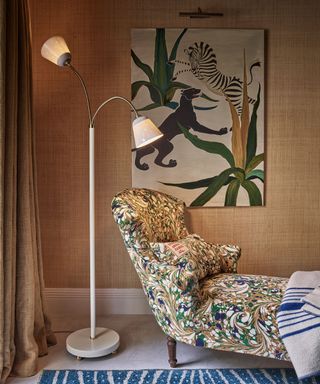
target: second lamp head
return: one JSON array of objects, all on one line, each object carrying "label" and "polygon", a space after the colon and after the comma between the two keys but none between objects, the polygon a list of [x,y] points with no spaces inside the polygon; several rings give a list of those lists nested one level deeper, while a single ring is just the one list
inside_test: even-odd
[{"label": "second lamp head", "polygon": [[59,36],[53,36],[46,41],[43,45],[41,49],[41,55],[46,59],[50,61],[59,66],[65,66],[71,64],[71,54],[69,49],[63,37]]}]

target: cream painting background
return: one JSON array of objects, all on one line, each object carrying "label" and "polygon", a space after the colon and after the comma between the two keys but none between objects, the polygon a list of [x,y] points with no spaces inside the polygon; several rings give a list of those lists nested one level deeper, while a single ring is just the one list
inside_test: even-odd
[{"label": "cream painting background", "polygon": [[[176,60],[188,61],[188,57],[183,51],[196,42],[209,43],[216,55],[217,67],[224,75],[235,76],[243,80],[243,49],[246,53],[247,69],[258,59],[262,67],[253,67],[253,81],[248,87],[248,96],[256,99],[259,82],[261,86],[261,99],[258,111],[257,136],[258,140],[256,154],[264,153],[264,30],[214,29],[188,29],[181,41],[178,50]],[[160,182],[175,183],[188,182],[215,176],[229,167],[227,161],[218,155],[209,153],[197,148],[182,134],[171,139],[175,149],[162,161],[166,163],[171,159],[177,160],[177,165],[172,168],[164,168],[153,163],[158,151],[141,158],[141,163],[145,162],[150,166],[147,171],[140,170],[134,165],[135,153],[132,158],[132,186],[149,188],[169,193],[182,199],[188,205],[206,189],[204,188],[190,190],[164,185]],[[231,128],[231,116],[229,106],[224,98],[215,94],[206,87],[205,83],[196,78],[191,71],[179,74],[176,81],[181,82],[202,90],[207,96],[219,101],[216,103],[200,98],[193,99],[193,106],[206,107],[216,105],[214,110],[194,110],[200,123],[209,128],[216,130],[224,127]],[[131,42],[132,48],[141,61],[147,64],[153,69],[154,65],[154,49],[156,29],[131,29]],[[158,126],[175,110],[164,106],[140,113],[149,116]],[[221,136],[196,132],[191,129],[189,132],[204,140],[224,143],[231,151],[231,132]],[[152,102],[146,87],[141,87],[133,102],[136,108],[144,107]],[[174,44],[182,29],[165,29],[168,54],[169,55]],[[223,206],[227,187],[225,186],[204,206]],[[148,79],[142,70],[136,66],[132,59],[131,64],[131,82]],[[248,193],[240,187],[236,206],[245,206],[249,205]],[[253,180],[260,190],[263,198],[264,189],[262,181]],[[181,90],[177,90],[172,101],[180,102]],[[181,64],[176,64],[175,73],[181,69],[185,69],[188,67]],[[247,70],[248,83],[250,80],[250,74]],[[257,169],[263,169],[263,162]],[[250,115],[253,109],[250,105]]]}]

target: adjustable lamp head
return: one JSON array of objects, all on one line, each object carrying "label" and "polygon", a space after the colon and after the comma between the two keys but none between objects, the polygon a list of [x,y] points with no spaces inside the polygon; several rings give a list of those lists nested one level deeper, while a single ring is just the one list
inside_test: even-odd
[{"label": "adjustable lamp head", "polygon": [[161,132],[152,121],[148,118],[144,116],[138,116],[133,120],[132,125],[134,139],[136,148],[140,148],[149,144],[157,140],[164,135]]},{"label": "adjustable lamp head", "polygon": [[161,132],[150,119],[144,116],[139,116],[138,113],[131,102],[123,97],[117,96],[111,98],[102,103],[93,116],[91,115],[91,111],[89,99],[85,84],[80,74],[71,66],[71,53],[64,39],[60,36],[53,36],[44,43],[41,49],[41,54],[44,58],[61,67],[67,67],[73,71],[77,75],[81,82],[86,96],[88,107],[90,128],[93,128],[94,121],[96,115],[103,106],[113,99],[121,99],[127,102],[131,107],[135,113],[136,117],[133,121],[132,124],[134,139],[136,148],[140,148],[153,142],[163,136]]},{"label": "adjustable lamp head", "polygon": [[65,41],[62,37],[58,36],[53,36],[46,41],[43,45],[41,49],[41,55],[46,59],[59,66],[65,66],[70,64],[71,60],[71,54],[69,49]]}]

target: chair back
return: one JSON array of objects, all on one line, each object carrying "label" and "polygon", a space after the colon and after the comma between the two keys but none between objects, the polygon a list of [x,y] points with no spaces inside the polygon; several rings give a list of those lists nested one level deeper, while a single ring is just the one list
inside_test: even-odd
[{"label": "chair back", "polygon": [[149,242],[163,242],[174,241],[185,237],[188,233],[184,219],[184,213],[185,203],[176,198],[164,193],[148,189],[135,188],[131,189],[126,189],[116,195],[112,201],[112,210],[114,218],[119,227],[122,236],[125,242],[126,247],[135,249],[144,248],[149,248]]},{"label": "chair back", "polygon": [[[165,242],[178,240],[187,236],[188,232],[184,220],[184,212],[185,204],[175,197],[159,192],[147,189],[136,189],[127,189],[117,194],[112,201],[112,210],[115,220],[118,225],[126,246],[127,250],[137,272],[151,309],[159,325],[166,334],[179,340],[186,342],[189,336],[185,334],[184,330],[191,317],[194,310],[198,305],[198,297],[182,291],[174,282],[179,269],[175,266],[160,261],[155,257],[149,242]],[[184,311],[184,315],[181,319],[181,311]]]}]

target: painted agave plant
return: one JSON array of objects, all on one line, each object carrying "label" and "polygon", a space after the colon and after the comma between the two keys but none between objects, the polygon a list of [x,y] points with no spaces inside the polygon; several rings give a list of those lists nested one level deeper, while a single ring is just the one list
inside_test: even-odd
[{"label": "painted agave plant", "polygon": [[[176,109],[180,103],[173,101],[176,90],[191,88],[191,86],[177,81],[173,81],[175,66],[174,60],[175,61],[180,41],[188,29],[184,29],[177,38],[169,56],[166,44],[165,29],[163,28],[157,28],[156,31],[154,57],[154,66],[153,70],[148,64],[142,62],[132,49],[131,51],[131,55],[134,62],[145,74],[148,78],[148,80],[139,80],[132,83],[131,88],[132,101],[134,99],[142,87],[147,87],[152,103],[137,109],[140,111],[150,110],[162,106],[166,106],[172,109]],[[217,101],[202,93],[202,98],[216,103]],[[212,109],[216,108],[216,105],[208,107],[194,107],[197,109]]]},{"label": "painted agave plant", "polygon": [[247,88],[246,62],[244,57],[244,65],[242,113],[240,118],[231,102],[226,96],[228,102],[232,119],[232,134],[231,143],[232,151],[222,143],[205,141],[192,134],[180,124],[180,128],[183,132],[186,138],[198,148],[210,153],[222,156],[230,166],[218,175],[200,180],[176,184],[172,183],[163,183],[163,184],[186,189],[191,189],[206,188],[191,204],[191,206],[202,206],[212,199],[223,186],[228,186],[226,191],[225,200],[225,206],[236,206],[239,189],[243,188],[248,192],[249,201],[251,206],[262,206],[262,197],[259,189],[253,180],[258,179],[264,182],[264,171],[256,168],[264,159],[264,153],[256,154],[257,144],[257,112],[260,102],[260,93],[261,89],[260,84],[251,117],[249,115],[249,106]]}]

